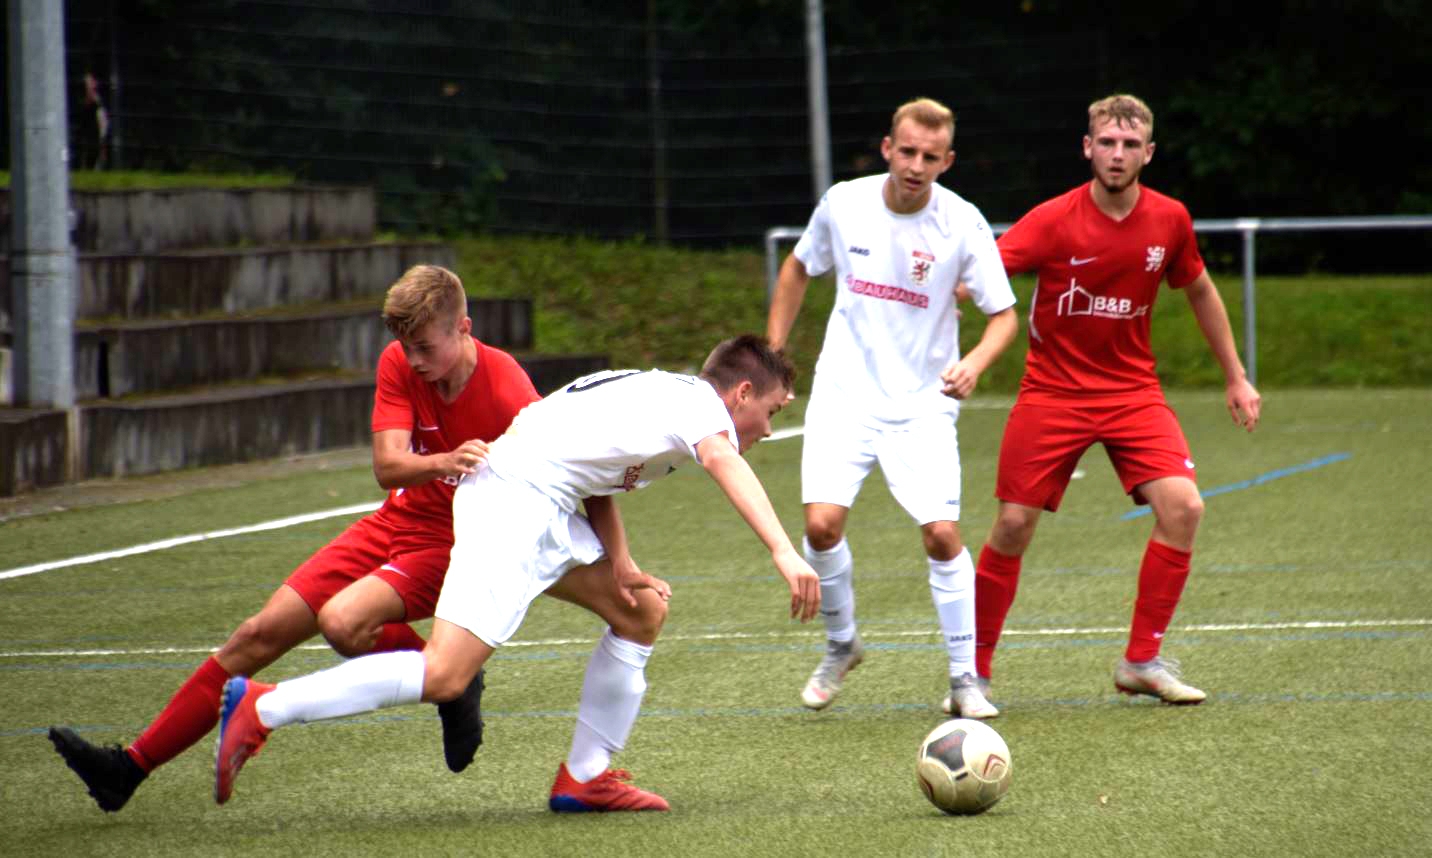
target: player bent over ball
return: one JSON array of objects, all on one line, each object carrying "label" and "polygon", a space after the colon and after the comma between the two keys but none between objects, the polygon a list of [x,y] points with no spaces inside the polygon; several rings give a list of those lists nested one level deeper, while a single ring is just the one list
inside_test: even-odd
[{"label": "player bent over ball", "polygon": [[[740,454],[771,432],[771,419],[789,399],[793,373],[790,363],[759,337],[745,336],[719,343],[697,376],[638,370],[608,371],[584,377],[524,410],[506,433],[490,447],[486,468],[462,479],[454,497],[455,542],[430,641],[423,651],[370,655],[274,686],[237,677],[226,685],[216,760],[215,800],[226,803],[242,765],[282,726],[422,701],[439,702],[456,698],[519,626],[533,597],[575,576],[605,575],[609,590],[629,604],[652,591],[664,599],[671,592],[664,582],[641,573],[632,558],[611,495],[644,487],[688,459],[697,460],[768,549],[790,592],[790,615],[806,621],[816,615],[820,601],[819,579],[788,539],[763,488]],[[556,811],[667,810],[669,805],[659,795],[631,786],[627,772],[607,768],[611,753],[625,746],[645,691],[643,669],[652,647],[606,633],[589,666],[579,707],[577,732],[600,740],[590,754],[572,754],[559,767],[548,805]]]}]

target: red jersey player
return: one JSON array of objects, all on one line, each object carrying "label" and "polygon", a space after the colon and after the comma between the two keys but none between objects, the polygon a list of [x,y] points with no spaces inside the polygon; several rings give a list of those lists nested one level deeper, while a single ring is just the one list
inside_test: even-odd
[{"label": "red jersey player", "polygon": [[[218,723],[221,691],[229,677],[254,673],[320,631],[342,655],[423,648],[425,641],[406,623],[432,616],[453,541],[451,502],[456,484],[486,457],[486,443],[502,435],[518,411],[539,398],[526,373],[510,355],[473,339],[462,285],[456,275],[440,267],[419,264],[405,273],[387,292],[383,319],[397,339],[380,355],[372,420],[374,473],[390,496],[377,511],[359,520],[296,569],[259,612],[242,623],[219,650],[190,675],[163,710],[128,748],[94,746],[65,726],[50,729],[50,740],[104,811],[119,811],[148,774],[203,738]],[[480,697],[483,679],[479,674],[458,699],[440,706],[446,763],[455,772],[466,768],[481,741]]]},{"label": "red jersey player", "polygon": [[1140,172],[1154,154],[1152,111],[1133,95],[1114,95],[1091,104],[1082,150],[1092,166],[1093,180],[1034,208],[998,240],[1008,272],[1037,271],[1038,285],[1031,307],[1026,371],[1002,441],[997,480],[998,515],[976,566],[977,671],[987,686],[992,656],[1016,589],[1022,556],[1030,543],[1042,510],[1055,511],[1082,452],[1096,442],[1103,443],[1126,492],[1138,503],[1151,505],[1156,521],[1142,561],[1128,646],[1113,675],[1121,692],[1155,696],[1168,703],[1197,704],[1206,694],[1180,680],[1172,661],[1160,658],[1160,646],[1189,574],[1192,546],[1203,508],[1187,443],[1160,387],[1150,346],[1150,314],[1161,280],[1183,292],[1226,380],[1226,405],[1235,423],[1252,432],[1259,419],[1260,395],[1248,381],[1237,352],[1224,306],[1197,249],[1191,218],[1182,204],[1139,184]]}]

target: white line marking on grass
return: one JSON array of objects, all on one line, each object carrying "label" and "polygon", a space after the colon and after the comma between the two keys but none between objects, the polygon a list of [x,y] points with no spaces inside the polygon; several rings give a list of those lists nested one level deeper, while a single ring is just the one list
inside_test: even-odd
[{"label": "white line marking on grass", "polygon": [[[1284,630],[1432,627],[1432,619],[1426,618],[1258,623],[1202,624],[1177,627],[1174,631],[1193,632],[1277,631]],[[93,656],[117,656],[211,654],[218,650],[211,647],[159,647],[157,648],[13,651],[0,651],[0,658],[51,658]],[[665,642],[694,642],[744,640],[815,639],[819,631],[795,632],[738,632],[667,636],[660,639]],[[1120,627],[1058,627],[1027,629],[1005,629],[1002,634],[1010,636],[1050,637],[1124,633],[1128,628]],[[515,648],[533,648],[593,645],[594,638],[559,638],[509,642],[505,646]],[[887,631],[862,631],[866,639],[923,637],[937,638],[940,632],[933,629]],[[326,644],[304,644],[294,649],[314,651],[330,649]]]},{"label": "white line marking on grass", "polygon": [[[173,548],[182,545],[288,527],[334,517],[372,512],[381,505],[377,502],[373,502],[275,520],[247,526],[181,536],[114,550],[24,566],[0,571],[0,580],[20,577],[53,570],[94,563]],[[979,401],[963,403],[962,408],[985,409],[1009,408],[1009,403],[1002,400]],[[804,427],[798,426],[775,431],[765,440],[778,441],[803,435]]]},{"label": "white line marking on grass", "polygon": [[181,536],[114,550],[25,566],[0,572],[0,579],[14,578],[67,567],[82,565],[173,548],[182,545],[239,535],[284,528],[334,517],[367,513],[377,509],[380,504],[375,502],[356,505],[273,520],[252,525]]}]

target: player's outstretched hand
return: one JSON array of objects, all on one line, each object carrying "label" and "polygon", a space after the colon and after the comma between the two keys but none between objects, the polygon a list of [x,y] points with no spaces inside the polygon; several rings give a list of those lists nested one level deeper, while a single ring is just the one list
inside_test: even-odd
[{"label": "player's outstretched hand", "polygon": [[974,390],[979,377],[979,372],[970,367],[965,360],[961,360],[948,367],[941,373],[942,387],[942,394],[960,400],[967,398]]},{"label": "player's outstretched hand", "polygon": [[486,460],[489,448],[487,444],[481,440],[473,439],[463,443],[446,455],[446,461],[444,465],[445,476],[464,476],[476,472]]},{"label": "player's outstretched hand", "polygon": [[637,607],[638,603],[634,593],[640,589],[651,589],[665,601],[670,601],[671,589],[668,583],[661,579],[642,572],[629,557],[625,562],[613,562],[612,566],[613,578],[620,597],[629,607]]},{"label": "player's outstretched hand", "polygon": [[1226,392],[1226,402],[1228,410],[1235,424],[1251,432],[1255,429],[1259,421],[1261,406],[1261,395],[1245,378],[1228,385]]},{"label": "player's outstretched hand", "polygon": [[777,553],[774,557],[778,570],[791,588],[791,604],[790,617],[806,622],[818,615],[820,604],[820,583],[818,575],[800,555],[793,548]]}]

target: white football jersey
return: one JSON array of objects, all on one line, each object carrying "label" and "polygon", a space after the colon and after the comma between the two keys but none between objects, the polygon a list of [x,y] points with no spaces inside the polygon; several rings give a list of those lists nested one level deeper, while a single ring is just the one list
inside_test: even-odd
[{"label": "white football jersey", "polygon": [[734,447],[739,445],[730,413],[712,385],[701,378],[655,370],[608,370],[585,376],[521,410],[505,434],[490,447],[487,466],[503,478],[527,483],[575,513],[581,499],[639,489],[674,470],[678,463],[696,458],[695,445],[709,436],[725,433]]},{"label": "white football jersey", "polygon": [[991,228],[977,208],[943,186],[934,184],[929,202],[921,211],[905,216],[889,211],[881,195],[888,173],[835,184],[825,193],[793,253],[813,277],[835,268],[837,296],[816,368],[811,399],[820,397],[877,424],[905,421],[934,413],[957,411],[957,401],[941,394],[940,373],[959,356],[955,287],[965,281],[975,304],[988,316],[1014,306],[1014,298]]}]

